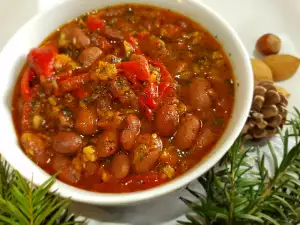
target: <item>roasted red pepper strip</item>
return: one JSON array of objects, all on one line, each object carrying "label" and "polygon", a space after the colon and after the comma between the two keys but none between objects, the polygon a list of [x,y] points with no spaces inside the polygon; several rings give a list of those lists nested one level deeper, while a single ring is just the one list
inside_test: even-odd
[{"label": "roasted red pepper strip", "polygon": [[69,77],[64,80],[58,82],[58,84],[62,93],[69,92],[73,91],[79,88],[86,82],[90,80],[90,76],[89,73],[84,73],[86,74],[82,74],[71,77]]},{"label": "roasted red pepper strip", "polygon": [[148,120],[152,120],[153,116],[153,112],[146,104],[143,96],[141,96],[139,97],[139,101],[140,109],[141,109]]},{"label": "roasted red pepper strip", "polygon": [[33,69],[27,68],[26,68],[22,76],[21,81],[21,92],[23,97],[25,101],[29,101],[30,99],[30,82],[33,78],[34,74],[32,70]]},{"label": "roasted red pepper strip", "polygon": [[27,59],[30,67],[31,67],[36,74],[36,75],[40,76],[42,75],[47,78],[52,77],[52,76],[54,72],[54,65],[53,67],[55,55],[58,54],[58,51],[55,43],[49,43],[45,45],[37,48],[32,49],[28,55]]},{"label": "roasted red pepper strip", "polygon": [[149,37],[149,32],[145,31],[143,31],[139,33],[137,38],[140,40],[143,40],[147,37]]},{"label": "roasted red pepper strip", "polygon": [[90,91],[85,90],[82,88],[78,88],[80,89],[76,89],[73,93],[77,98],[82,99],[90,95]]},{"label": "roasted red pepper strip", "polygon": [[145,88],[141,97],[142,97],[142,99],[145,103],[150,109],[155,109],[157,105],[158,91],[158,85],[154,83],[149,83]]},{"label": "roasted red pepper strip", "polygon": [[104,24],[105,24],[104,21],[103,21],[99,18],[98,18],[95,16],[88,16],[86,20],[86,24],[89,30],[92,31],[96,31],[102,28],[103,28]]},{"label": "roasted red pepper strip", "polygon": [[160,62],[152,59],[151,58],[147,58],[150,64],[151,64],[159,68],[160,69],[161,77],[161,82],[159,85],[159,95],[158,102],[160,102],[163,97],[168,94],[173,94],[170,92],[174,92],[175,90],[174,85],[174,81],[171,75],[168,71],[166,67]]},{"label": "roasted red pepper strip", "polygon": [[137,60],[135,61],[131,61],[119,63],[117,67],[119,68],[117,69],[121,69],[127,72],[129,72],[135,74],[137,79],[143,81],[145,81],[149,79],[150,78],[150,74],[148,62],[143,60]]},{"label": "roasted red pepper strip", "polygon": [[124,75],[127,79],[127,80],[133,84],[133,88],[136,87],[137,83],[137,78],[135,74],[127,71],[123,71]]},{"label": "roasted red pepper strip", "polygon": [[71,77],[73,72],[72,70],[66,70],[66,71],[56,74],[55,77],[56,81],[58,81],[66,79],[69,77]]},{"label": "roasted red pepper strip", "polygon": [[149,63],[159,68],[160,69],[161,77],[162,79],[160,80],[164,83],[172,83],[174,82],[172,77],[171,75],[165,66],[160,62],[156,60],[154,60],[148,57],[147,60],[148,58]]}]

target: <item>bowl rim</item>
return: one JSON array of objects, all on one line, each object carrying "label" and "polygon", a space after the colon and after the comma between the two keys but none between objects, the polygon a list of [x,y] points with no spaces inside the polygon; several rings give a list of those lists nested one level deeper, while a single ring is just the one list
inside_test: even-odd
[{"label": "bowl rim", "polygon": [[[218,149],[211,160],[206,160],[205,166],[199,166],[199,167],[189,171],[175,179],[163,184],[146,190],[128,193],[101,193],[83,190],[57,180],[52,190],[56,190],[58,186],[58,193],[63,197],[67,198],[72,197],[72,200],[75,201],[99,205],[126,205],[156,198],[176,190],[186,185],[203,174],[217,163],[228,150],[233,142],[238,136],[243,127],[250,109],[252,100],[252,93],[246,93],[245,104],[241,112],[241,117],[235,125],[229,136],[232,142],[226,141],[222,146],[222,148]],[[245,77],[247,74],[247,81],[249,86],[249,90],[253,90],[253,81],[250,77],[252,70],[249,60],[245,60],[248,58],[248,54],[243,44],[235,30],[217,13],[200,1],[198,0],[187,0],[208,13],[211,17],[215,17],[220,25],[224,27],[227,33],[230,33],[232,40],[230,41],[235,41],[240,51],[244,65]],[[64,0],[43,11],[38,13],[18,29],[3,48],[0,54],[0,59],[5,48],[13,41],[14,37],[19,35],[22,31],[49,12],[63,6],[65,4],[71,4],[72,0]],[[42,183],[36,183],[32,177],[24,176],[28,180],[32,180],[35,184],[39,185]],[[47,180],[50,176],[48,173],[44,172],[44,180]],[[138,4],[145,4],[144,1]],[[167,8],[169,7],[161,6],[163,8]],[[130,0],[126,1],[130,4]],[[227,127],[223,134],[227,131]],[[5,154],[2,155],[5,159]],[[194,19],[187,16],[189,18],[193,20]],[[22,171],[19,172],[23,175]]]}]

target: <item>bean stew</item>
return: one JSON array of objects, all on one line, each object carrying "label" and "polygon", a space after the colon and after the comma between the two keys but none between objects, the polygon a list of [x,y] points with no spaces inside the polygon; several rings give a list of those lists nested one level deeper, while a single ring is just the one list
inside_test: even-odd
[{"label": "bean stew", "polygon": [[31,50],[15,88],[12,109],[12,113],[20,144],[26,155],[42,168],[50,174],[59,173],[58,178],[65,183],[90,191],[112,193],[134,192],[151,188],[169,181],[181,175],[198,163],[213,147],[221,137],[230,119],[234,100],[234,80],[231,66],[221,46],[215,38],[198,24],[183,16],[169,10],[143,5],[127,4],[105,8],[87,13],[65,24],[52,34],[38,47]]}]

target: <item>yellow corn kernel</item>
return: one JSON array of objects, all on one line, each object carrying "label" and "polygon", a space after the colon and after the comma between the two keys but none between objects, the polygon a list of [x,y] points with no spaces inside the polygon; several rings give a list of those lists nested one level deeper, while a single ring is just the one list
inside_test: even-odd
[{"label": "yellow corn kernel", "polygon": [[152,136],[152,138],[156,139],[158,137],[156,133],[153,133]]},{"label": "yellow corn kernel", "polygon": [[52,112],[51,112],[53,116],[56,116],[60,111],[60,107],[58,106],[53,106],[52,108]]},{"label": "yellow corn kernel", "polygon": [[39,115],[34,115],[32,119],[33,127],[35,129],[39,129],[43,121],[43,117]]},{"label": "yellow corn kernel", "polygon": [[30,143],[32,139],[32,136],[34,136],[30,133],[24,133],[23,135],[22,133],[21,141],[23,148],[24,146],[25,152],[28,154],[26,155],[34,156],[34,152],[31,147]]},{"label": "yellow corn kernel", "polygon": [[97,80],[106,81],[112,79],[116,76],[118,72],[115,64],[107,63],[109,62],[99,61],[95,73],[93,73],[91,77],[93,80]]},{"label": "yellow corn kernel", "polygon": [[157,82],[157,79],[159,76],[160,75],[158,71],[154,70],[152,72],[151,70],[150,76],[148,80],[150,82]]},{"label": "yellow corn kernel", "polygon": [[104,170],[103,169],[102,176],[102,180],[105,182],[109,180],[109,173]]},{"label": "yellow corn kernel", "polygon": [[88,146],[87,146],[83,148],[83,159],[85,162],[89,161],[93,162],[97,160],[98,159],[95,149],[92,145]]},{"label": "yellow corn kernel", "polygon": [[59,47],[66,47],[69,43],[69,41],[68,41],[66,33],[62,32],[60,32],[59,40],[58,43]]},{"label": "yellow corn kernel", "polygon": [[79,102],[79,106],[83,108],[87,107],[86,106],[86,103],[85,105],[84,101],[80,100]]},{"label": "yellow corn kernel", "polygon": [[74,68],[78,67],[77,63],[72,60],[68,55],[63,54],[59,54],[55,56],[54,64],[54,68],[57,70],[60,70],[66,67],[70,67],[74,69]]},{"label": "yellow corn kernel", "polygon": [[169,165],[165,165],[167,166],[163,167],[163,171],[168,177],[169,178],[173,178],[175,174],[175,172],[174,168]]},{"label": "yellow corn kernel", "polygon": [[178,111],[179,115],[183,115],[187,110],[187,108],[185,104],[181,103],[178,105]]},{"label": "yellow corn kernel", "polygon": [[67,102],[71,102],[75,100],[75,98],[69,93],[68,93],[64,96]]},{"label": "yellow corn kernel", "polygon": [[134,52],[134,48],[133,47],[129,42],[125,41],[123,43],[125,51],[126,56],[128,59],[133,52]]},{"label": "yellow corn kernel", "polygon": [[54,96],[50,96],[48,99],[48,102],[52,105],[54,106],[57,105],[57,102],[55,97]]}]

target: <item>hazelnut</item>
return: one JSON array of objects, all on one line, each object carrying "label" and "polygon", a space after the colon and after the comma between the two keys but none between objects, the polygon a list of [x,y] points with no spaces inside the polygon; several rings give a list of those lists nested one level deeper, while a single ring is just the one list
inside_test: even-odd
[{"label": "hazelnut", "polygon": [[256,44],[256,47],[259,52],[264,55],[276,54],[280,51],[281,45],[281,41],[279,37],[273,34],[265,34],[259,38]]}]

